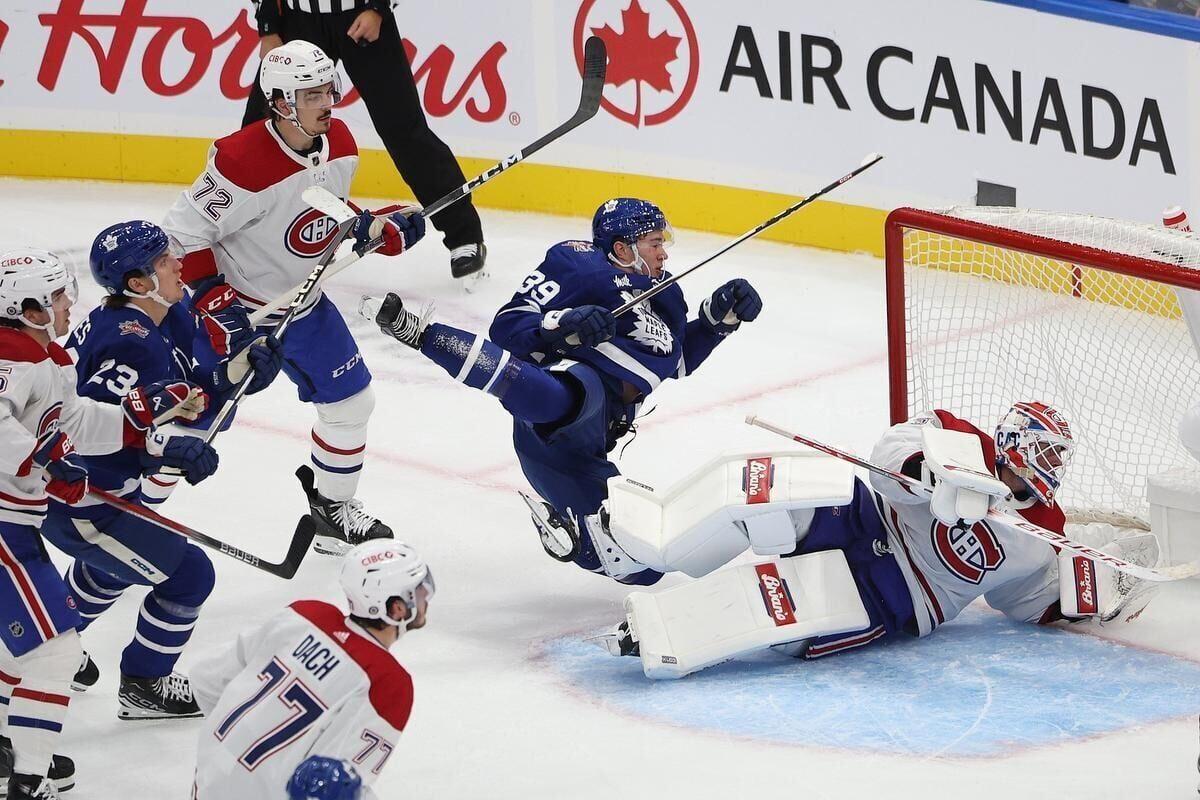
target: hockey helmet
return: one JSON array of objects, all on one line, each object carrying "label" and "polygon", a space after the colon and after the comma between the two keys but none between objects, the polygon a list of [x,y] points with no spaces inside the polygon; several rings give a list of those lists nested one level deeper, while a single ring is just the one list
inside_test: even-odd
[{"label": "hockey helmet", "polygon": [[663,231],[667,244],[673,241],[673,233],[665,216],[659,207],[649,201],[633,198],[614,198],[603,203],[594,214],[592,225],[593,244],[611,258],[615,242],[622,241],[632,246],[642,236],[655,231]]},{"label": "hockey helmet", "polygon": [[[344,555],[340,576],[340,582],[348,600],[351,615],[369,619],[376,619],[398,627],[404,632],[417,613],[417,589],[423,585],[426,589],[426,599],[432,598],[435,588],[433,577],[423,558],[409,545],[390,539],[376,539],[357,546]],[[388,614],[389,600],[394,597],[402,600],[409,611],[404,620],[393,619]]]},{"label": "hockey helmet", "polygon": [[1048,505],[1053,501],[1075,452],[1075,442],[1067,421],[1057,409],[1042,402],[1017,402],[1002,418],[995,432],[998,465],[1006,466],[1022,479],[1039,501]]},{"label": "hockey helmet", "polygon": [[[154,265],[158,258],[168,251],[180,258],[183,253],[182,247],[157,225],[142,219],[110,225],[97,235],[90,250],[89,265],[94,280],[110,294],[153,299],[164,305],[171,305],[158,294],[159,287]],[[125,282],[131,273],[147,278],[153,283],[153,289],[143,295],[130,291]]]},{"label": "hockey helmet", "polygon": [[288,800],[359,800],[362,783],[361,777],[350,762],[328,757],[313,755],[297,766],[287,784]]},{"label": "hockey helmet", "polygon": [[332,103],[341,101],[341,82],[334,63],[318,46],[304,40],[293,40],[269,51],[262,61],[259,78],[259,85],[268,102],[272,102],[275,90],[280,91],[290,111],[284,118],[296,124],[297,92],[304,89],[315,88],[332,83]]},{"label": "hockey helmet", "polygon": [[[52,332],[54,327],[53,297],[60,290],[65,290],[70,301],[74,303],[78,295],[77,283],[71,268],[63,259],[48,251],[30,248],[0,252],[0,317],[19,321],[29,326]],[[23,316],[24,301],[33,301],[50,314],[50,322],[45,325],[36,325]]]}]

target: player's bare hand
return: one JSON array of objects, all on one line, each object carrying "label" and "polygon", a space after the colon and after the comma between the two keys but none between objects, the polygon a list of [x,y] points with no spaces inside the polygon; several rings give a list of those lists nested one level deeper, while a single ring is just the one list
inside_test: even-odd
[{"label": "player's bare hand", "polygon": [[371,9],[366,9],[357,16],[347,32],[347,36],[358,44],[373,43],[378,39],[382,22],[382,17],[379,12]]},{"label": "player's bare hand", "polygon": [[264,58],[269,51],[277,47],[282,46],[283,41],[281,36],[276,34],[268,34],[260,38],[260,46],[259,50],[260,60]]}]

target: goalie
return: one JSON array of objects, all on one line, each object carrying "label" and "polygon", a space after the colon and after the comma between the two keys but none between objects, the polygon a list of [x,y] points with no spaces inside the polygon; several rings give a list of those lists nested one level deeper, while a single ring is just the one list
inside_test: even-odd
[{"label": "goalie", "polygon": [[[941,409],[892,427],[875,446],[871,462],[931,485],[932,495],[917,494],[891,478],[872,474],[870,485],[850,477],[846,501],[813,508],[811,498],[795,500],[789,477],[783,486],[786,508],[725,525],[742,533],[759,554],[764,530],[771,529],[782,554],[780,514],[795,537],[784,559],[739,566],[652,594],[634,592],[625,601],[627,620],[598,641],[615,655],[639,655],[648,678],[674,678],[770,646],[809,659],[860,647],[891,635],[927,636],[979,597],[1011,618],[1037,624],[1088,619],[1133,619],[1149,601],[1152,585],[1056,548],[985,516],[994,507],[1061,534],[1067,518],[1054,500],[1076,447],[1069,426],[1060,413],[1044,403],[1016,403],[1002,419],[993,436]],[[626,526],[640,515],[625,489],[613,485],[611,526],[616,540],[638,555],[645,537]],[[1158,560],[1157,540],[1147,532],[1108,543],[1103,550],[1148,566]],[[655,546],[678,560],[681,542],[696,543],[695,531],[679,531]],[[690,555],[680,562],[694,578],[722,563],[689,564]],[[759,481],[780,486],[779,477],[760,467]],[[691,475],[682,483],[697,484],[704,476]]]}]

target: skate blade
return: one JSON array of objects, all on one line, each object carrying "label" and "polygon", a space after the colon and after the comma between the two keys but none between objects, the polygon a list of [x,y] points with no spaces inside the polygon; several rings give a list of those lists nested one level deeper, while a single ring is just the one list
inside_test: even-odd
[{"label": "skate blade", "polygon": [[336,537],[318,535],[314,536],[312,547],[314,552],[324,555],[340,557],[346,554],[352,547],[346,542]]},{"label": "skate blade", "polygon": [[121,706],[118,711],[118,718],[124,720],[176,720],[198,718],[203,717],[203,713],[199,711],[189,714],[171,714],[154,710]]}]

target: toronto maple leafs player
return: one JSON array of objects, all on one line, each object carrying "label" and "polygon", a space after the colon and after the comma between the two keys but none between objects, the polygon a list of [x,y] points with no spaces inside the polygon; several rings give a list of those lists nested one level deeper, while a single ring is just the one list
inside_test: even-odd
[{"label": "toronto maple leafs player", "polygon": [[172,440],[152,427],[175,417],[194,418],[206,398],[198,387],[180,383],[160,383],[136,387],[117,405],[102,404],[76,394],[74,369],[69,354],[53,341],[67,333],[76,283],[64,261],[47,251],[27,249],[0,253],[0,559],[6,567],[0,572],[0,635],[0,703],[3,707],[0,762],[10,798],[50,798],[74,784],[74,767],[68,759],[52,755],[70,702],[70,684],[83,658],[78,636],[79,613],[71,592],[49,559],[39,533],[50,502],[78,503],[88,491],[88,469],[82,455],[99,455],[138,445],[161,458]]},{"label": "toronto maple leafs player", "polygon": [[[627,621],[601,640],[615,655],[640,655],[648,677],[676,677],[764,647],[786,645],[790,651],[809,659],[858,648],[892,635],[927,636],[981,596],[990,606],[1017,620],[1040,624],[1064,620],[1132,618],[1149,602],[1149,585],[1070,553],[1057,553],[1051,545],[987,514],[989,506],[1061,534],[1067,518],[1055,500],[1076,445],[1067,422],[1055,408],[1040,402],[1016,402],[991,435],[941,409],[892,427],[877,443],[870,461],[884,469],[932,484],[932,496],[919,494],[891,478],[873,472],[869,486],[855,477],[849,505],[787,510],[797,547],[781,561],[736,566],[654,594],[634,593],[626,601]],[[1157,559],[1157,545],[1150,533],[1109,543],[1100,549],[1151,564]],[[750,602],[737,612],[708,614],[705,604],[728,602],[746,588],[745,597],[762,597],[762,606]],[[821,598],[809,598],[808,586],[821,586]],[[621,540],[623,526],[614,513],[613,528]]]},{"label": "toronto maple leafs player", "polygon": [[298,600],[264,624],[240,634],[229,648],[196,665],[191,676],[206,719],[200,732],[193,793],[194,799],[282,797],[313,754],[351,762],[367,786],[374,782],[396,748],[412,711],[413,680],[389,650],[406,632],[424,627],[435,584],[428,565],[414,549],[404,543],[387,540],[367,542],[352,549],[343,557],[339,579],[350,612],[317,600]]},{"label": "toronto maple leafs player", "polygon": [[[270,51],[262,61],[259,84],[270,103],[273,116],[216,141],[210,149],[206,169],[169,209],[162,227],[185,247],[185,278],[190,284],[205,276],[223,276],[197,288],[196,309],[222,320],[230,331],[249,327],[248,309],[255,309],[307,278],[335,231],[335,221],[305,204],[301,193],[316,184],[345,199],[359,161],[357,147],[348,126],[331,115],[332,106],[341,99],[340,83],[333,60],[311,43],[295,40]],[[366,511],[355,497],[364,461],[368,424],[375,402],[369,371],[343,318],[331,301],[318,291],[296,314],[281,342],[285,360],[283,370],[296,386],[300,400],[314,405],[317,419],[311,431],[311,467],[300,471],[318,531],[314,546],[320,553],[337,554],[366,539],[392,537],[391,529]],[[397,205],[361,214],[354,235],[360,243],[371,239],[370,226],[377,217],[384,222],[382,255],[398,255],[424,236],[424,219]],[[265,331],[275,326],[281,314],[267,316]],[[214,330],[219,355],[224,335]]]},{"label": "toronto maple leafs player", "polygon": [[[66,345],[76,362],[78,395],[106,403],[119,404],[137,384],[160,383],[182,387],[186,381],[202,386],[214,401],[195,423],[202,426],[245,373],[253,368],[250,392],[263,390],[280,370],[281,357],[274,339],[245,330],[226,343],[227,358],[216,357],[206,327],[220,321],[194,317],[181,277],[182,266],[165,231],[148,221],[112,224],[97,235],[89,255],[94,281],[109,294],[72,333]],[[213,566],[203,549],[144,520],[87,497],[74,505],[52,502],[42,535],[75,559],[65,575],[86,628],[132,585],[150,586],[138,614],[134,636],[121,655],[118,717],[125,719],[185,718],[199,714],[185,677],[172,671],[187,643],[214,582]],[[212,473],[217,465],[217,453],[200,438],[176,430],[156,453],[154,438],[149,449],[125,448],[116,453],[84,458],[93,484],[137,504],[162,499],[164,487],[160,466],[170,467],[194,485]]]},{"label": "toronto maple leafs player", "polygon": [[552,246],[541,264],[494,317],[489,339],[420,317],[403,308],[399,296],[364,301],[363,312],[391,336],[419,350],[461,382],[496,396],[514,418],[514,446],[526,478],[546,502],[528,500],[547,553],[630,584],[652,584],[662,575],[628,558],[611,539],[599,514],[606,495],[606,480],[619,472],[607,455],[630,429],[642,402],[664,379],[685,377],[699,368],[723,339],[759,314],[763,305],[756,290],[744,279],[729,280],[704,300],[696,318],[690,320],[682,290],[675,284],[618,318],[611,312],[667,277],[664,267],[673,234],[661,209],[646,200],[619,197],[601,204],[592,221],[592,241],[567,241]]}]

